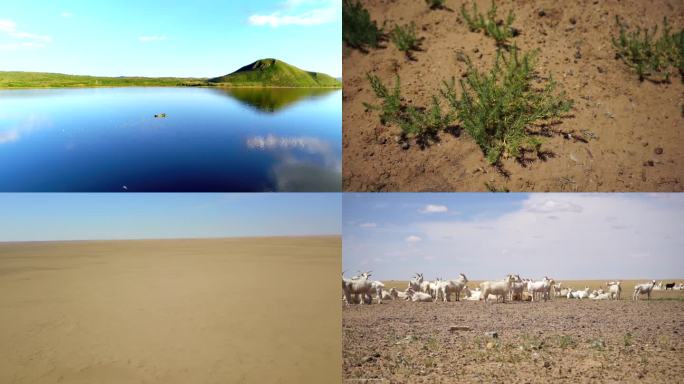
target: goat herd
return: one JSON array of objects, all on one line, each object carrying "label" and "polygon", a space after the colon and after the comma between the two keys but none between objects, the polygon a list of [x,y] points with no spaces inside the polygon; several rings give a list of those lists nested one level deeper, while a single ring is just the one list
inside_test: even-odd
[{"label": "goat herd", "polygon": [[[601,289],[592,291],[587,287],[583,290],[577,290],[567,287],[563,287],[561,282],[556,283],[553,279],[545,277],[541,280],[521,279],[519,275],[508,275],[501,281],[483,281],[477,288],[470,290],[467,285],[468,280],[462,272],[456,279],[450,280],[437,279],[432,281],[425,281],[422,273],[417,273],[409,282],[407,287],[403,292],[392,287],[388,292],[382,282],[370,280],[371,270],[350,278],[346,278],[342,275],[343,301],[348,304],[371,304],[375,295],[379,304],[386,300],[402,299],[415,302],[450,301],[453,293],[456,301],[460,300],[462,292],[465,300],[483,301],[493,300],[506,302],[506,300],[532,301],[547,300],[552,296],[582,299],[604,300],[613,299],[620,300],[622,289],[620,281],[611,281],[606,283],[606,290]],[[635,285],[632,300],[638,300],[640,295],[646,295],[649,300],[653,290],[663,289],[663,283],[652,282]],[[665,289],[671,289],[684,290],[684,284],[667,283]]]}]

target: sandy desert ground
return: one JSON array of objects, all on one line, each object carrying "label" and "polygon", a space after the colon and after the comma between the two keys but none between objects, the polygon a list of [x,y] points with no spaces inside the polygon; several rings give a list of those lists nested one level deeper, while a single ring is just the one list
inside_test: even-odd
[{"label": "sandy desert ground", "polygon": [[341,242],[340,237],[313,237],[309,238],[271,238],[17,243],[0,243],[0,383],[273,383],[336,382],[340,376],[340,306],[330,298],[337,297]]},{"label": "sandy desert ground", "polygon": [[[586,0],[562,2],[551,0],[523,0],[497,1],[501,19],[512,9],[517,17],[512,25],[522,33],[511,40],[525,52],[539,49],[537,70],[545,76],[551,74],[575,104],[570,117],[563,119],[558,129],[568,132],[587,132],[588,143],[574,142],[559,135],[544,139],[543,149],[552,152],[554,156],[544,161],[538,160],[524,167],[512,159],[505,159],[502,164],[507,176],[488,164],[481,150],[467,134],[456,129],[440,134],[438,142],[424,149],[414,144],[405,150],[395,141],[400,132],[399,128],[380,124],[377,111],[366,111],[363,102],[378,104],[366,77],[368,71],[380,77],[386,85],[393,86],[396,73],[401,77],[403,99],[417,106],[428,106],[433,95],[439,93],[443,81],[459,77],[466,72],[466,64],[457,60],[457,51],[468,55],[480,71],[490,70],[496,56],[495,41],[482,33],[471,32],[462,20],[459,11],[462,4],[470,6],[471,0],[446,0],[446,9],[429,10],[424,0],[362,0],[372,18],[389,30],[395,25],[416,24],[418,38],[422,38],[421,51],[414,52],[415,61],[408,60],[390,41],[382,49],[370,49],[369,54],[346,48],[343,59],[344,80],[343,103],[343,187],[345,191],[485,191],[489,188],[514,191],[681,191],[684,187],[684,116],[681,111],[684,100],[684,86],[678,73],[669,84],[640,83],[636,74],[621,61],[615,59],[615,52],[611,45],[611,34],[617,34],[614,16],[619,15],[631,26],[653,27],[667,16],[674,29],[684,27],[684,2],[677,0]],[[484,14],[489,8],[490,0],[477,0],[478,7]]]},{"label": "sandy desert ground", "polygon": [[[556,299],[537,303],[524,302],[489,304],[467,301],[444,303],[416,303],[392,301],[379,305],[350,306],[343,309],[343,374],[345,383],[454,383],[458,382],[493,383],[545,383],[552,382],[595,383],[678,382],[684,372],[684,291],[654,292],[651,301],[634,302],[629,299],[634,281],[624,281],[623,301],[603,301]],[[567,281],[567,285],[597,287],[604,283],[597,281]],[[385,285],[405,287],[407,283],[394,281]],[[451,330],[451,326],[468,327],[468,330]],[[498,333],[496,339],[485,334],[492,331]]]}]

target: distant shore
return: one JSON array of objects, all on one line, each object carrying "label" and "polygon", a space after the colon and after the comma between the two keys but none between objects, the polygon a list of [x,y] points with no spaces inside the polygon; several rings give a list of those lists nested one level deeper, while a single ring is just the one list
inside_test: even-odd
[{"label": "distant shore", "polygon": [[54,73],[24,72],[6,72],[0,71],[0,89],[49,89],[72,88],[110,88],[133,87],[195,87],[218,88],[273,88],[338,89],[342,88],[341,82],[334,86],[293,86],[253,84],[236,84],[209,82],[210,78],[143,77],[104,77],[80,75],[69,75]]}]

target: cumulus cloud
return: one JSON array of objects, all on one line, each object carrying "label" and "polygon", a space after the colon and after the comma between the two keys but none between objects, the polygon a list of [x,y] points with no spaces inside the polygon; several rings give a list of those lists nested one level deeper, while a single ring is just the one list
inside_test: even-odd
[{"label": "cumulus cloud", "polygon": [[422,238],[418,236],[414,235],[411,235],[405,238],[406,243],[407,242],[412,243],[416,243],[422,241]]},{"label": "cumulus cloud", "polygon": [[159,41],[163,41],[167,40],[167,37],[163,35],[151,35],[147,36],[139,36],[139,41],[143,43],[155,42]]},{"label": "cumulus cloud", "polygon": [[22,48],[39,48],[44,47],[53,41],[51,36],[32,33],[19,30],[16,23],[13,20],[3,19],[0,22],[0,36],[4,36],[10,41],[5,43],[0,44],[0,49],[5,50],[12,50]]},{"label": "cumulus cloud", "polygon": [[[288,0],[285,4],[286,11],[277,10],[268,14],[254,14],[248,17],[249,24],[256,26],[269,26],[274,28],[282,26],[293,25],[306,26],[319,25],[333,22],[338,19],[341,7],[339,0],[323,1],[301,0]],[[316,8],[303,10],[303,6],[316,6]]]},{"label": "cumulus cloud", "polygon": [[539,201],[526,201],[525,206],[526,210],[530,212],[542,213],[563,212],[575,212],[577,213],[582,212],[582,207],[579,205],[571,202],[565,201],[543,200]]},{"label": "cumulus cloud", "polygon": [[444,205],[440,205],[428,204],[423,208],[419,210],[419,212],[424,213],[443,213],[448,212],[448,207]]},{"label": "cumulus cloud", "polygon": [[358,226],[361,228],[375,228],[377,227],[377,223],[369,222],[364,222],[366,223],[362,223]]}]

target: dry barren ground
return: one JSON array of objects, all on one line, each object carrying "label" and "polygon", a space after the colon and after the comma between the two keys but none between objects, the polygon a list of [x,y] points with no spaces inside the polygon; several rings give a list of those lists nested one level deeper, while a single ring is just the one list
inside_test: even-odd
[{"label": "dry barren ground", "polygon": [[[341,245],[339,237],[277,238],[21,243],[0,243],[0,383],[274,383],[335,382],[340,376],[340,307],[331,298],[337,296]],[[284,276],[301,276],[301,282],[293,280],[283,289]],[[292,290],[307,293],[306,298],[291,294]]]},{"label": "dry barren ground", "polygon": [[[678,74],[674,76],[671,84],[640,83],[636,74],[622,62],[615,59],[610,39],[611,33],[616,34],[615,15],[622,16],[630,26],[654,27],[666,16],[675,28],[684,28],[684,2],[677,0],[579,0],[575,1],[533,0],[497,1],[501,19],[512,9],[517,17],[512,26],[521,30],[521,35],[511,40],[525,51],[539,49],[538,69],[543,76],[551,74],[575,103],[571,116],[557,126],[564,131],[589,132],[589,143],[575,142],[558,135],[545,139],[542,149],[551,151],[554,157],[523,166],[511,159],[503,160],[503,166],[510,175],[506,177],[487,163],[480,149],[467,134],[440,133],[438,142],[423,150],[415,144],[404,150],[395,141],[400,129],[381,125],[376,112],[366,111],[363,102],[377,103],[366,77],[368,71],[378,75],[384,83],[393,86],[396,73],[401,76],[403,98],[417,106],[428,106],[432,95],[437,94],[444,80],[465,74],[466,64],[457,60],[456,51],[464,51],[481,72],[492,67],[496,53],[494,40],[481,33],[471,32],[460,19],[459,8],[470,1],[446,0],[447,9],[430,11],[423,0],[363,0],[373,20],[388,27],[416,22],[422,50],[414,53],[415,61],[410,61],[390,42],[383,48],[364,53],[346,48],[343,59],[344,80],[343,103],[343,186],[345,191],[485,191],[486,183],[495,188],[516,191],[680,191],[684,189],[684,117],[681,110],[684,99],[684,87]],[[489,0],[477,0],[479,10],[484,13],[489,7]]]},{"label": "dry barren ground", "polygon": [[[418,303],[393,301],[378,305],[351,306],[343,309],[343,362],[345,383],[471,383],[541,383],[556,382],[583,383],[680,382],[684,369],[684,291],[671,292],[655,292],[652,301],[602,301],[558,299],[547,302],[529,303],[486,304],[482,302]],[[453,326],[465,326],[470,330],[449,330]],[[497,332],[497,339],[485,334],[492,331]]]}]

